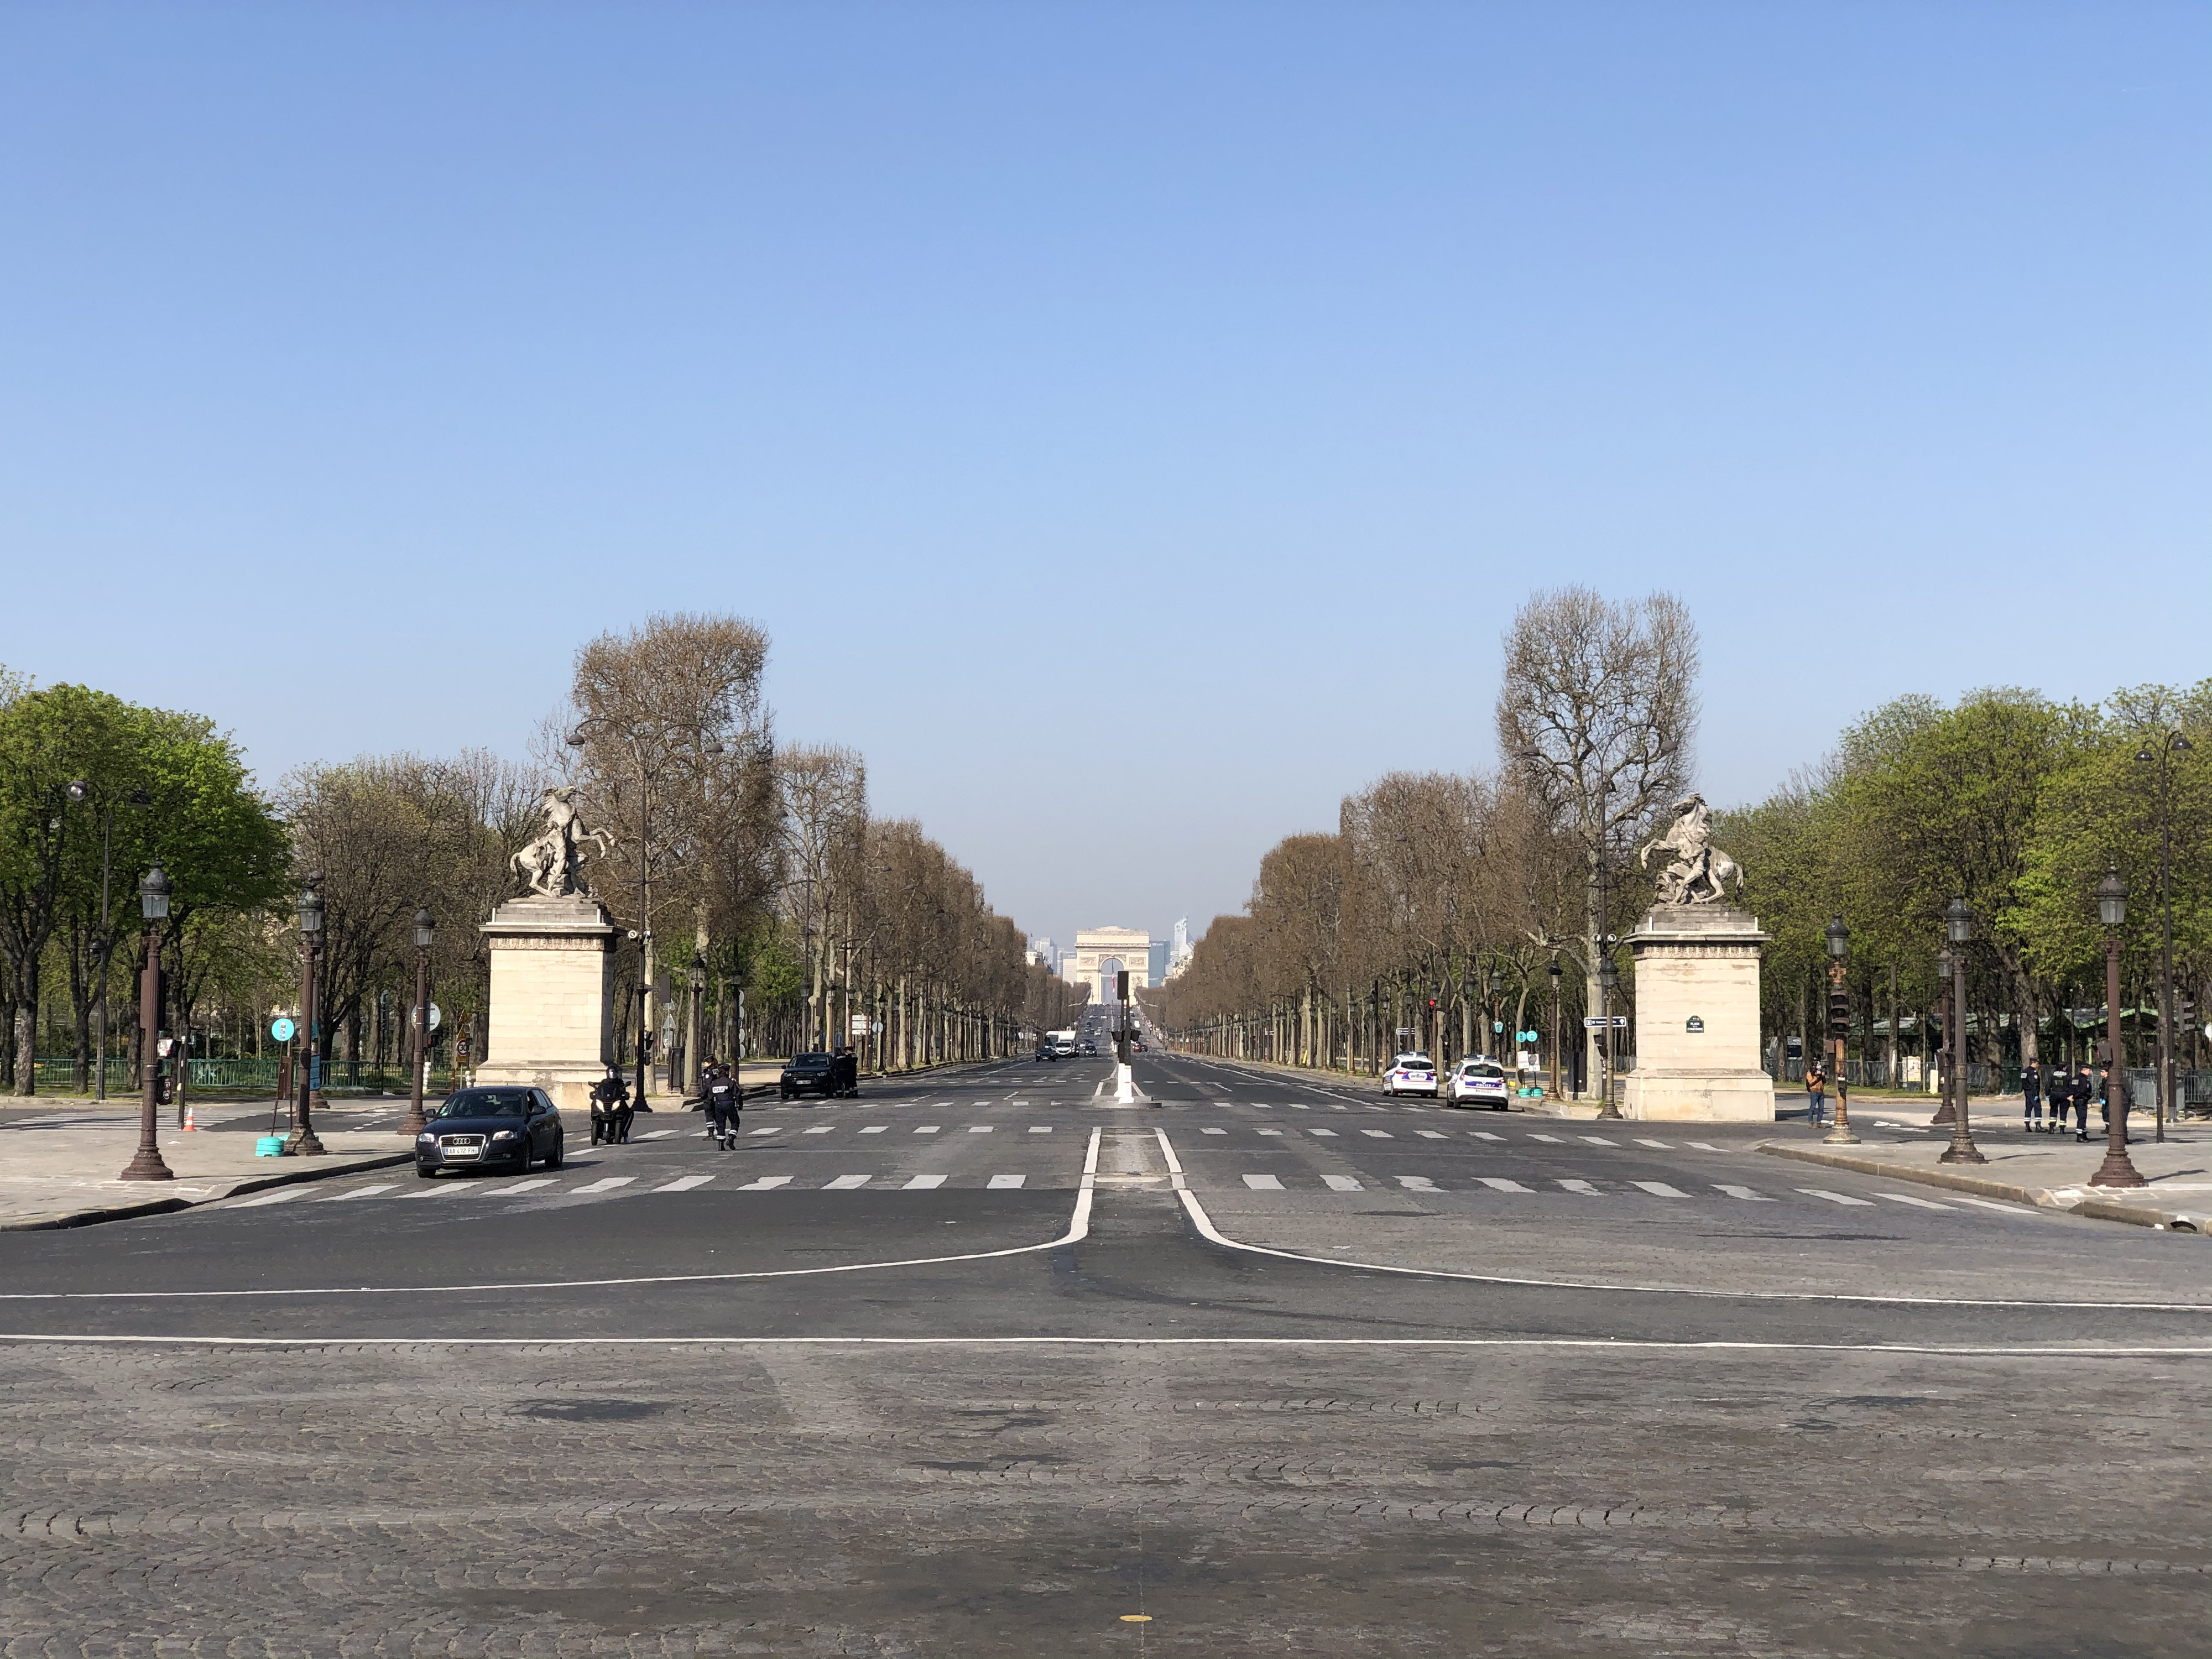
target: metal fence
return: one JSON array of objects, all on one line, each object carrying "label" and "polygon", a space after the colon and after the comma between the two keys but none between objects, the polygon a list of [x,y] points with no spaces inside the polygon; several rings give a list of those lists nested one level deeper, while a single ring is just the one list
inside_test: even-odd
[{"label": "metal fence", "polygon": [[[275,1095],[281,1057],[273,1054],[258,1057],[190,1059],[188,1086],[191,1091],[246,1095]],[[390,1092],[404,1091],[408,1087],[407,1073],[362,1066],[356,1081],[342,1061],[329,1067],[325,1079],[325,1090]],[[40,1093],[75,1093],[91,1087],[89,1067],[83,1085],[78,1083],[77,1061],[71,1056],[48,1056],[34,1060],[35,1085]],[[136,1087],[128,1060],[112,1055],[106,1062],[106,1091],[112,1097],[134,1093]]]}]

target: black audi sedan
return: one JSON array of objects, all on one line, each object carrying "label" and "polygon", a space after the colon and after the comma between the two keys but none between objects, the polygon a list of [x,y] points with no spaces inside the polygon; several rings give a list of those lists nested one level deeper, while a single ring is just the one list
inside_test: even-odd
[{"label": "black audi sedan", "polygon": [[780,1073],[779,1097],[787,1101],[799,1094],[815,1092],[831,1098],[838,1091],[838,1073],[835,1056],[828,1053],[811,1053],[794,1055]]},{"label": "black audi sedan", "polygon": [[559,1113],[544,1091],[531,1087],[478,1087],[459,1091],[434,1109],[415,1146],[417,1176],[428,1180],[443,1170],[498,1167],[510,1173],[526,1173],[533,1161],[541,1159],[549,1169],[561,1167],[564,1155],[562,1127]]}]

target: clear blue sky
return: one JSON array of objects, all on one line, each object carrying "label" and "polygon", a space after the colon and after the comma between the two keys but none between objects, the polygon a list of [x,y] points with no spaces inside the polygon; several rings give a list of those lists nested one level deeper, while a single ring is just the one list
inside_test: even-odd
[{"label": "clear blue sky", "polygon": [[1243,900],[1260,852],[1382,770],[1486,762],[1499,631],[1531,587],[1577,580],[1621,595],[1671,586],[1698,615],[1708,647],[1700,779],[1717,800],[1759,794],[1890,696],[2014,681],[2068,696],[2211,673],[2212,9],[2200,4],[1853,4],[9,5],[0,23],[0,663],[215,716],[262,771],[374,750],[522,749],[586,636],[665,608],[733,609],[767,625],[782,732],[863,749],[881,811],[918,815],[1032,931],[1206,919]]}]

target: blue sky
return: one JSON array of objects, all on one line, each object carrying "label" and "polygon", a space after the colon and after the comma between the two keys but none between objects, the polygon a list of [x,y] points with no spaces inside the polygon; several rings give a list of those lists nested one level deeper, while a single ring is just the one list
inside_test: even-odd
[{"label": "blue sky", "polygon": [[2118,683],[2212,675],[2205,570],[2212,507],[2212,11],[2200,5],[2002,4],[9,5],[0,36],[0,664],[214,715],[270,780],[304,759],[480,744],[520,755],[586,637],[665,609],[732,609],[772,632],[771,694],[785,737],[862,748],[879,811],[918,815],[1033,932],[1206,919],[1243,901],[1260,853],[1384,769],[1486,763],[1500,630],[1531,588],[1577,580],[1624,596],[1665,585],[1689,601],[1707,644],[1699,781],[1721,801],[1760,794],[1885,698],[2007,681],[2089,697]]}]

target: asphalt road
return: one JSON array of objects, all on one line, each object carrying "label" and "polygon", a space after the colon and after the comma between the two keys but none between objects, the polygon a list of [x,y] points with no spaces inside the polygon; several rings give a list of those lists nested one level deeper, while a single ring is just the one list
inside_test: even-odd
[{"label": "asphalt road", "polygon": [[1152,1105],[1115,1107],[1108,1064],[1012,1062],[867,1088],[860,1101],[749,1108],[737,1152],[713,1148],[690,1113],[641,1116],[634,1145],[571,1150],[562,1170],[422,1182],[403,1167],[76,1232],[2,1234],[10,1508],[0,1653],[128,1653],[252,1638],[255,1652],[990,1654],[2191,1654],[2203,1651],[2212,1308],[2207,1243],[1764,1158],[1752,1143],[1807,1130],[1613,1127],[1451,1109],[1255,1068],[1146,1056],[1136,1075]]}]

